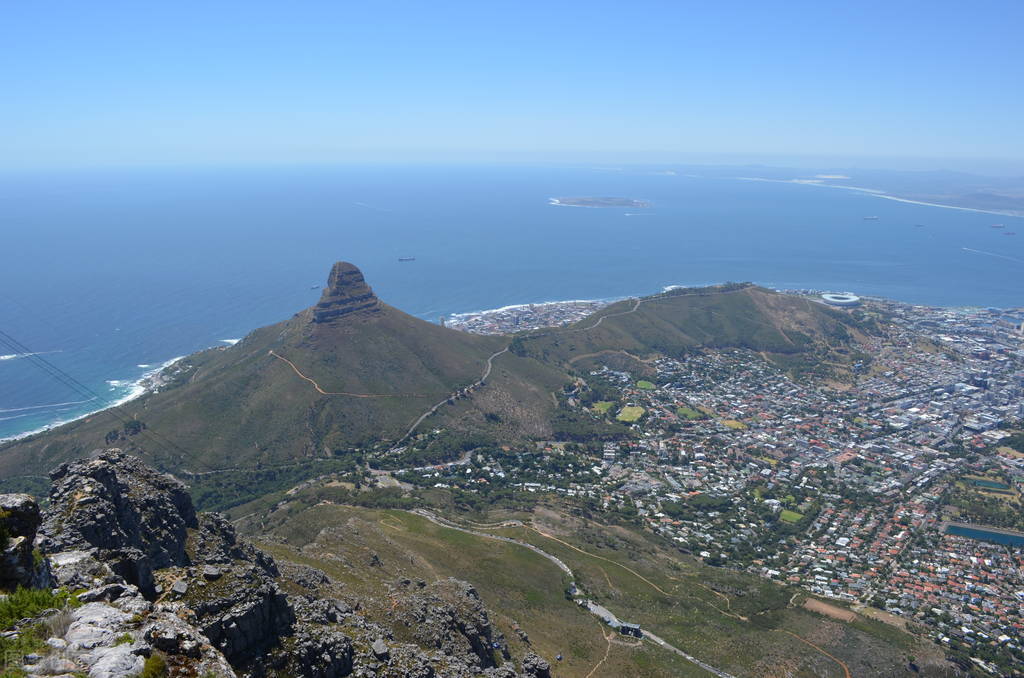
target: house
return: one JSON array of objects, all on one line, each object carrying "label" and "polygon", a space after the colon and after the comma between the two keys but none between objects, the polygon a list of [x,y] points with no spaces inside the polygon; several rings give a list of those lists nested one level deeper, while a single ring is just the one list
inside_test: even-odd
[{"label": "house", "polygon": [[634,624],[622,622],[619,625],[618,629],[620,634],[632,636],[638,638],[643,638],[644,636],[641,628],[639,624]]}]

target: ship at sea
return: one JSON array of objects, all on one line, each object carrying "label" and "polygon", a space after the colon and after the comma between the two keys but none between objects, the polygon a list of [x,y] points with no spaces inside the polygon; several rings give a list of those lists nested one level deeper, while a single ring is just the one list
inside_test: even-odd
[{"label": "ship at sea", "polygon": [[398,260],[400,262],[408,262],[415,261],[415,257],[399,257]]},{"label": "ship at sea", "polygon": [[1000,223],[998,224],[993,224],[991,227],[991,228],[998,229],[1004,228],[1004,224]]},{"label": "ship at sea", "polygon": [[877,216],[866,216],[862,218],[865,220],[877,220],[880,218]]}]

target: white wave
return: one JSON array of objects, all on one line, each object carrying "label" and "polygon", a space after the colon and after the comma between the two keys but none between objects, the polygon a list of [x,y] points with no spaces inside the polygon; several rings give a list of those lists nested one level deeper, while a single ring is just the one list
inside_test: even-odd
[{"label": "white wave", "polygon": [[138,364],[137,367],[142,368],[149,368],[153,366],[150,364]]},{"label": "white wave", "polygon": [[97,398],[91,398],[86,400],[76,401],[72,401],[43,405],[31,406],[16,408],[0,409],[0,413],[18,412],[37,409],[43,409],[60,407],[86,403],[94,400]]},{"label": "white wave", "polygon": [[450,314],[447,318],[455,320],[468,317],[500,313],[531,307],[535,307],[552,306],[570,304],[608,304],[630,297],[614,297],[616,298],[598,299],[587,299],[567,300],[549,301],[517,304],[509,305],[497,308]]},{"label": "white wave", "polygon": [[242,340],[240,339],[235,338],[237,339],[224,339],[218,340],[224,343],[232,346],[236,344]]},{"label": "white wave", "polygon": [[[107,409],[120,406],[143,395],[160,384],[155,379],[165,370],[187,356],[179,356],[166,361],[156,368],[148,371],[137,380],[133,382],[129,380],[106,380],[113,390],[121,387],[130,386],[130,390],[120,398],[96,408],[69,418],[55,421],[36,429],[0,439],[0,443],[7,442],[35,435],[93,415]],[[79,404],[78,401],[66,404]]]},{"label": "white wave", "polygon": [[22,418],[30,415],[26,414],[19,414],[21,415],[16,415],[8,417],[0,417],[0,421],[4,421]]},{"label": "white wave", "polygon": [[1024,260],[1016,257],[970,248],[966,247],[962,247],[962,250],[969,252],[1012,261],[1018,263],[1024,263]]},{"label": "white wave", "polygon": [[746,181],[755,181],[813,186],[846,190],[862,193],[876,197],[909,204],[980,213],[992,214],[1015,217],[1024,217],[1024,213],[1017,210],[996,210],[965,207],[915,200],[892,195],[883,190],[855,186],[825,183],[820,180],[788,179],[773,179],[757,177],[735,177],[736,179]]},{"label": "white wave", "polygon": [[33,356],[44,355],[61,352],[58,349],[53,351],[33,352],[0,355],[0,361],[4,361],[11,360]]}]

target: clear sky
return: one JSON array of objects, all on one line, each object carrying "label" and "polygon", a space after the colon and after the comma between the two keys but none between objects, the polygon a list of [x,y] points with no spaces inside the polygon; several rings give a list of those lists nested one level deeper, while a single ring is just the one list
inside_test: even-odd
[{"label": "clear sky", "polygon": [[943,158],[1001,158],[1024,167],[1024,1],[987,1],[812,2],[554,1],[393,2],[388,0],[277,2],[212,0],[153,3],[72,0],[67,2],[5,2],[0,14],[0,167],[130,164],[255,163],[441,159],[679,159],[801,156]]}]

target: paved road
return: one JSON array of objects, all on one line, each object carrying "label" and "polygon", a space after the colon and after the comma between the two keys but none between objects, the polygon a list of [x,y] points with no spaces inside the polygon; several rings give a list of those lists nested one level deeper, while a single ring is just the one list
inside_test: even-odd
[{"label": "paved road", "polygon": [[[514,544],[528,549],[549,560],[557,566],[575,582],[575,577],[572,571],[562,560],[532,544],[511,538],[470,529],[464,528],[425,509],[415,509],[411,512],[441,526],[481,537]],[[644,630],[645,638],[662,647],[677,654],[694,664],[720,678],[735,678],[735,676],[709,665],[702,661],[684,652],[648,630]],[[586,609],[603,620],[605,623],[614,622],[618,623],[618,619],[611,611],[604,607],[589,600],[586,603]]]}]

